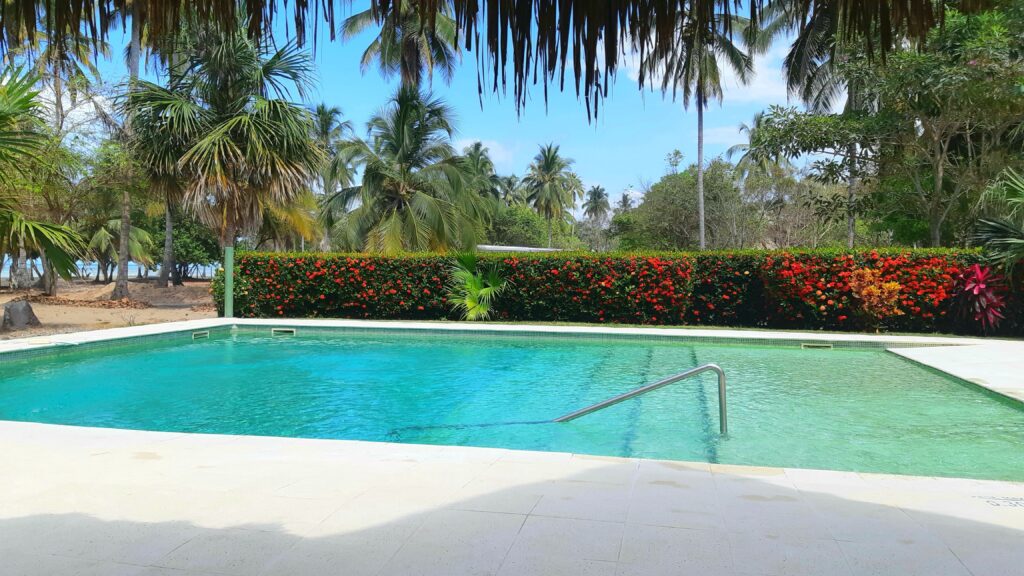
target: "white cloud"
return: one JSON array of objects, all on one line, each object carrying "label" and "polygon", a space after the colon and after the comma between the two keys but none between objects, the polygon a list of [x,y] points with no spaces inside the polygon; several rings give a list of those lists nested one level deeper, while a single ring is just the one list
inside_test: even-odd
[{"label": "white cloud", "polygon": [[[723,74],[721,82],[725,103],[758,103],[766,106],[772,104],[786,104],[788,100],[788,92],[782,69],[783,60],[788,49],[786,41],[775,44],[767,53],[754,57],[754,76],[747,85],[742,84],[736,74],[726,65],[722,65]],[[640,65],[639,56],[636,52],[625,55],[620,61],[621,68],[630,79],[635,82],[639,80]],[[661,80],[657,78],[647,78],[645,84],[656,89],[660,89]]]},{"label": "white cloud", "polygon": [[713,127],[705,128],[704,133],[704,141],[706,145],[711,145],[727,147],[744,142],[746,138],[739,131],[738,126],[722,126],[718,127]]},{"label": "white cloud", "polygon": [[464,148],[471,146],[475,142],[479,141],[488,149],[489,155],[498,173],[509,172],[514,171],[515,154],[513,149],[495,140],[472,138],[462,138],[457,140],[453,144],[454,147],[460,154]]},{"label": "white cloud", "polygon": [[767,53],[754,57],[754,76],[746,85],[742,84],[730,67],[723,67],[722,87],[725,101],[737,103],[759,103],[763,105],[776,104],[786,104],[788,100],[788,91],[782,69],[783,61],[787,48],[784,44],[776,44]]}]

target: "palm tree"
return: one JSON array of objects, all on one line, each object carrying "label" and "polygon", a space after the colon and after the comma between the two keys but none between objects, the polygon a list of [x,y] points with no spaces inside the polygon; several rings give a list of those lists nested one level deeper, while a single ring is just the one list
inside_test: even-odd
[{"label": "palm tree", "polygon": [[88,246],[89,251],[96,260],[106,276],[110,263],[119,262],[123,259],[119,253],[123,245],[128,245],[128,252],[127,258],[139,264],[148,267],[154,263],[150,255],[153,248],[153,240],[147,231],[137,227],[130,227],[128,235],[121,235],[123,221],[119,218],[109,220],[101,225],[90,238]]},{"label": "palm tree", "polygon": [[522,181],[516,175],[509,175],[507,176],[499,176],[497,181],[499,198],[504,206],[508,206],[523,205],[527,204],[527,193]]},{"label": "palm tree", "polygon": [[1011,168],[1007,168],[999,180],[988,188],[983,197],[986,202],[994,205],[999,209],[1000,217],[988,217],[980,219],[973,239],[976,244],[985,248],[987,258],[994,264],[1001,267],[1010,275],[1018,264],[1024,260],[1024,176]]},{"label": "palm tree", "polygon": [[463,150],[463,155],[471,177],[471,186],[477,189],[481,195],[496,200],[500,199],[500,177],[495,174],[493,162],[490,157],[488,148],[477,140]]},{"label": "palm tree", "polygon": [[529,167],[528,174],[522,182],[528,191],[527,200],[541,216],[547,220],[548,248],[552,246],[552,224],[555,219],[563,220],[570,216],[570,212],[575,206],[577,198],[582,197],[582,189],[578,177],[571,170],[574,160],[561,156],[559,146],[552,144],[542,145]]},{"label": "palm tree", "polygon": [[321,103],[311,110],[313,123],[312,136],[324,151],[330,156],[337,153],[339,144],[352,132],[352,123],[348,120],[343,120],[343,113],[341,108]]},{"label": "palm tree", "polygon": [[600,186],[592,186],[586,193],[586,199],[583,205],[584,213],[587,217],[599,223],[604,221],[611,209],[609,201],[609,197],[605,189]]},{"label": "palm tree", "polygon": [[633,208],[633,200],[631,194],[627,189],[622,195],[616,205],[615,210],[620,213],[625,212]]},{"label": "palm tree", "polygon": [[371,8],[348,17],[342,24],[343,39],[348,40],[371,28],[380,26],[380,32],[363,53],[360,66],[364,72],[375,61],[386,79],[398,73],[403,87],[416,89],[420,86],[424,70],[430,78],[437,69],[446,83],[451,81],[459,56],[458,34],[456,23],[452,16],[451,5],[445,0],[437,3],[438,9],[431,23],[423,21],[416,3],[411,0],[395,0],[395,7],[388,12],[386,21],[378,22],[375,10]]},{"label": "palm tree", "polygon": [[[783,68],[789,91],[800,98],[811,111],[821,113],[831,112],[839,98],[845,93],[844,114],[860,111],[864,108],[863,87],[854,82],[848,82],[840,72],[837,64],[849,56],[852,46],[841,43],[842,31],[848,28],[840,1],[830,0],[816,6],[809,18],[805,19],[798,12],[779,4],[767,6],[761,30],[756,32],[757,43],[765,48],[778,37],[797,33],[783,62]],[[847,216],[847,246],[852,249],[855,245],[856,211],[856,194],[858,182],[857,142],[851,142],[848,147]]]},{"label": "palm tree", "polygon": [[736,16],[724,17],[716,14],[710,21],[706,19],[704,10],[690,13],[680,12],[676,44],[673,49],[663,54],[655,54],[641,65],[651,77],[662,77],[662,90],[682,91],[684,106],[689,107],[690,102],[694,100],[697,111],[697,183],[699,249],[706,249],[704,186],[703,139],[704,112],[711,99],[722,100],[723,95],[721,83],[722,72],[721,61],[730,68],[741,82],[747,83],[753,72],[753,61],[750,55],[742,50],[734,41],[730,30],[739,32],[745,37],[750,37],[748,20]]},{"label": "palm tree", "polygon": [[368,121],[368,140],[352,139],[342,144],[339,154],[345,164],[362,170],[360,184],[341,189],[327,198],[323,208],[326,221],[344,218],[351,244],[370,252],[392,254],[403,251],[447,251],[473,248],[489,216],[488,204],[472,185],[473,175],[464,159],[456,154],[450,143],[454,129],[451,110],[443,101],[422,94],[416,89],[402,87],[385,107]]},{"label": "palm tree", "polygon": [[[9,68],[0,72],[0,173],[12,174],[24,170],[45,146],[46,137],[42,129],[38,92],[34,87],[38,81],[38,76],[24,73],[21,69]],[[84,243],[77,233],[65,226],[31,220],[19,211],[15,199],[5,195],[0,197],[0,254],[35,251],[45,255],[49,268],[66,280],[77,271],[76,260],[84,251]]]},{"label": "palm tree", "polygon": [[781,154],[767,155],[751,153],[751,143],[756,140],[758,130],[762,128],[764,121],[764,112],[756,112],[750,125],[742,122],[739,127],[739,132],[746,136],[748,142],[734,145],[726,151],[726,158],[730,160],[737,155],[741,155],[736,163],[736,172],[740,180],[744,180],[752,174],[757,174],[769,176],[779,169],[789,170],[792,166],[788,159]]},{"label": "palm tree", "polygon": [[[311,59],[292,42],[276,50],[253,41],[244,32],[227,33],[201,28],[182,65],[183,73],[166,87],[139,80],[132,87],[123,105],[135,131],[158,138],[161,133],[168,142],[166,149],[140,147],[141,161],[163,173],[173,174],[181,181],[184,204],[220,233],[220,241],[225,251],[225,270],[231,269],[235,242],[239,233],[257,231],[267,206],[287,206],[311,187],[323,168],[324,154],[311,135],[313,124],[309,111],[289,101],[290,87],[304,95],[312,72]],[[175,159],[178,146],[185,150]]]}]

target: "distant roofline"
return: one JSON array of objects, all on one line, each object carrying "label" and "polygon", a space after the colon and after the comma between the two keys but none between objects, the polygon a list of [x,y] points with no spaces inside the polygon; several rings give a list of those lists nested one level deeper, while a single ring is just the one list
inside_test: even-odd
[{"label": "distant roofline", "polygon": [[562,250],[553,248],[530,247],[514,246],[486,245],[478,245],[476,250],[483,252],[557,252]]}]

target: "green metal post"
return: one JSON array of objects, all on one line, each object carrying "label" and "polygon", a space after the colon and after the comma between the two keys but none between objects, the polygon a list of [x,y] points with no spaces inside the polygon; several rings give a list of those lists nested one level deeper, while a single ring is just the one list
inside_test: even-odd
[{"label": "green metal post", "polygon": [[234,257],[234,247],[225,247],[224,265],[225,275],[224,284],[225,290],[224,299],[224,317],[228,318],[233,317],[233,279]]}]

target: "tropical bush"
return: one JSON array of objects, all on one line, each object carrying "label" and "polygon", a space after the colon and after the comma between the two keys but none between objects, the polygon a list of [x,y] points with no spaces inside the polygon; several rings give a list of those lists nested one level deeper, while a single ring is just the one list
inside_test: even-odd
[{"label": "tropical bush", "polygon": [[[849,252],[835,250],[622,254],[559,253],[547,254],[480,254],[480,266],[492,265],[509,286],[491,302],[491,317],[497,320],[765,327],[804,329],[978,332],[982,328],[974,316],[957,313],[957,285],[968,268],[982,259],[980,251],[896,250]],[[345,254],[290,254],[242,253],[237,264],[235,307],[241,315],[255,317],[322,317],[408,319],[458,319],[447,296],[454,260],[449,256],[430,254],[387,257]],[[223,296],[218,282],[215,295],[219,304]],[[1007,290],[1007,301],[1021,301]],[[1002,330],[1021,330],[1004,322]]]}]

